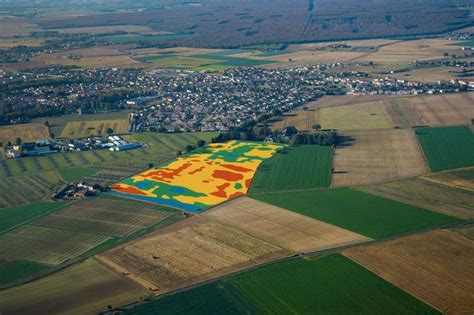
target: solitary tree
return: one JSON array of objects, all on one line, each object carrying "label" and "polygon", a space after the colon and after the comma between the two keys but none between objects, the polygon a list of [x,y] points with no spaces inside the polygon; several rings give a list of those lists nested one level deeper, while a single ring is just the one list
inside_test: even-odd
[{"label": "solitary tree", "polygon": [[109,127],[108,129],[107,127],[106,133],[109,135],[113,134],[114,130],[113,129]]},{"label": "solitary tree", "polygon": [[18,137],[17,139],[16,137],[16,142],[15,140],[16,145],[20,146],[22,143],[22,139]]},{"label": "solitary tree", "polygon": [[187,145],[186,147],[186,151],[189,152],[195,149],[194,148],[192,145]]},{"label": "solitary tree", "polygon": [[271,129],[265,126],[260,129],[259,134],[262,137],[267,137],[271,135],[272,135],[272,133]]},{"label": "solitary tree", "polygon": [[294,135],[298,132],[297,128],[293,126],[289,126],[287,127],[285,132],[286,136],[290,137]]},{"label": "solitary tree", "polygon": [[315,130],[320,130],[321,129],[321,125],[317,123],[315,124],[311,127]]},{"label": "solitary tree", "polygon": [[50,125],[49,121],[45,121],[44,124],[44,126],[49,127]]},{"label": "solitary tree", "polygon": [[198,140],[197,142],[197,146],[200,148],[204,147],[206,143],[205,141],[201,139],[202,140]]}]

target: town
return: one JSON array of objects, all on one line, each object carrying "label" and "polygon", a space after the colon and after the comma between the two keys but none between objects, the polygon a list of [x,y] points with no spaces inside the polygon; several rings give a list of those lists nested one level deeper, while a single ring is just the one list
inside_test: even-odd
[{"label": "town", "polygon": [[131,118],[130,132],[147,131],[173,132],[190,131],[224,131],[250,121],[255,121],[274,113],[282,113],[326,95],[359,94],[394,95],[392,94],[413,95],[451,93],[466,91],[474,88],[474,82],[461,80],[441,81],[433,83],[427,83],[391,78],[389,74],[385,77],[372,79],[362,72],[344,70],[343,63],[293,67],[276,70],[253,67],[232,68],[218,73],[197,73],[192,71],[163,69],[149,70],[105,68],[95,69],[74,69],[62,67],[53,67],[47,70],[7,71],[0,74],[4,96],[0,110],[0,121],[4,124],[27,122],[36,117],[53,116],[75,113],[92,113],[111,110],[130,109],[134,111]]}]

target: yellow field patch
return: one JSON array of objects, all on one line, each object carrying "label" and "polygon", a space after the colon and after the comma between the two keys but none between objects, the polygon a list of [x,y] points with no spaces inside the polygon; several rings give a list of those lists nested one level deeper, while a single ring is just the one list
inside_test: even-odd
[{"label": "yellow field patch", "polygon": [[178,158],[159,168],[146,171],[123,181],[112,187],[114,194],[125,196],[158,203],[194,212],[200,211],[233,198],[244,195],[247,191],[258,167],[262,161],[271,157],[284,146],[267,143],[249,143],[232,141],[226,143],[212,144],[202,149],[185,156]]},{"label": "yellow field patch", "polygon": [[19,138],[21,139],[23,143],[32,142],[39,140],[46,140],[50,138],[50,136],[48,128],[42,124],[27,123],[29,124],[23,124],[3,126],[0,127],[0,141],[6,144],[9,140],[11,143],[15,143],[16,139]]}]

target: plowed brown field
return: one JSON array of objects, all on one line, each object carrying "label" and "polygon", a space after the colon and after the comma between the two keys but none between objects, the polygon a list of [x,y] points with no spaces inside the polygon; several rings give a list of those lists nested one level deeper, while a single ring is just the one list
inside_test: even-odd
[{"label": "plowed brown field", "polygon": [[410,177],[425,173],[427,170],[424,159],[412,130],[374,130],[370,131],[345,132],[344,135],[353,138],[347,145],[336,147],[334,161],[334,171],[332,181],[334,187],[357,185],[374,183]]},{"label": "plowed brown field", "polygon": [[407,98],[402,98],[387,100],[383,102],[391,122],[393,125],[402,127],[426,125],[432,126],[445,125],[453,125],[470,124],[471,120],[474,116],[474,93],[459,93],[457,94],[413,97]]},{"label": "plowed brown field", "polygon": [[277,246],[251,236],[237,229],[225,226],[219,223],[210,221],[202,217],[194,217],[142,239],[124,245],[99,256],[101,260],[120,272],[130,273],[132,279],[143,285],[151,287],[158,293],[162,293],[187,286],[216,277],[269,260],[289,254],[289,252]]},{"label": "plowed brown field", "polygon": [[474,310],[474,274],[472,270],[474,263],[474,242],[454,232],[447,230],[439,230],[369,246],[360,247],[344,251],[343,254],[418,298],[446,313],[462,313],[471,314]]},{"label": "plowed brown field", "polygon": [[323,222],[252,199],[243,197],[224,204],[204,213],[205,216],[227,225],[236,227],[245,232],[259,238],[288,249],[299,252],[316,251],[367,241],[369,238]]}]

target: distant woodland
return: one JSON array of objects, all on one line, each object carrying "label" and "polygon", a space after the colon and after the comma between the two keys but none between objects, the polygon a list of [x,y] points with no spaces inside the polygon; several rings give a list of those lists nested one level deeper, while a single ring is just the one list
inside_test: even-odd
[{"label": "distant woodland", "polygon": [[280,43],[290,43],[380,37],[424,35],[444,32],[468,26],[473,24],[468,6],[473,3],[468,0],[400,0],[374,0],[370,1],[350,0],[241,0],[237,1],[223,0],[203,0],[190,2],[176,1],[177,5],[168,6],[164,8],[148,7],[142,11],[101,14],[75,18],[51,19],[38,18],[35,22],[46,28],[53,30],[59,28],[128,24],[149,26],[156,31],[165,31],[188,36],[170,36],[162,45],[181,45],[202,47],[231,48],[252,45]]}]

